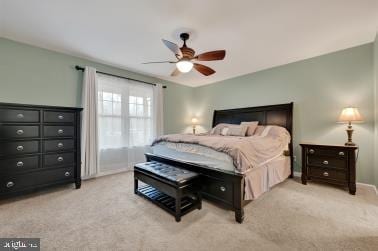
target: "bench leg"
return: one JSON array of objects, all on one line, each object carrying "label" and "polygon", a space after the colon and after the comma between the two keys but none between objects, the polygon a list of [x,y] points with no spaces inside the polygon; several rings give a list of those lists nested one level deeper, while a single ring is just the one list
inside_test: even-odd
[{"label": "bench leg", "polygon": [[175,218],[176,222],[180,222],[181,220],[181,198],[176,198],[176,213]]},{"label": "bench leg", "polygon": [[134,194],[137,194],[138,190],[138,179],[135,179],[134,177]]},{"label": "bench leg", "polygon": [[180,222],[181,220],[181,192],[179,189],[176,193],[175,202],[175,218],[176,222]]},{"label": "bench leg", "polygon": [[199,192],[197,193],[198,207],[197,207],[200,211],[202,208],[202,196],[201,192]]}]

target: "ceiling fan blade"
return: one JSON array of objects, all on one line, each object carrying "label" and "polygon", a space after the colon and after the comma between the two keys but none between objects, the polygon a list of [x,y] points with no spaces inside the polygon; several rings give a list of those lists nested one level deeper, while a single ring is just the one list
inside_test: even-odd
[{"label": "ceiling fan blade", "polygon": [[225,56],[226,52],[225,50],[219,50],[215,51],[212,51],[200,54],[194,58],[200,61],[208,61],[223,60]]},{"label": "ceiling fan blade", "polygon": [[162,39],[162,41],[165,45],[167,47],[175,54],[176,58],[180,58],[182,57],[182,53],[178,45],[174,43],[164,39]]},{"label": "ceiling fan blade", "polygon": [[176,68],[175,69],[171,74],[171,76],[174,76],[172,77],[177,76],[181,73],[177,68]]},{"label": "ceiling fan blade", "polygon": [[141,64],[149,64],[164,63],[175,63],[177,62],[169,61],[157,61],[153,62],[145,62]]},{"label": "ceiling fan blade", "polygon": [[193,66],[196,70],[206,76],[207,76],[211,75],[215,73],[215,71],[209,67],[206,66],[201,64],[195,63],[194,62]]}]

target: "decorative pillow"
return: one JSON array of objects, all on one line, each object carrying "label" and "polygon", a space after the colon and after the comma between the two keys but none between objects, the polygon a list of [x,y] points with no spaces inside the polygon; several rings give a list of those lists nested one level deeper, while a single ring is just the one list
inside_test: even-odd
[{"label": "decorative pillow", "polygon": [[226,136],[240,136],[244,137],[248,128],[248,126],[236,125],[232,125],[230,124],[223,128],[221,132],[221,135]]},{"label": "decorative pillow", "polygon": [[264,126],[258,125],[254,133],[254,135],[258,136],[262,136],[261,135],[263,132],[266,126]]},{"label": "decorative pillow", "polygon": [[211,131],[210,134],[213,135],[221,135],[222,129],[227,126],[232,124],[223,123],[219,123],[221,124],[217,124]]},{"label": "decorative pillow", "polygon": [[247,126],[247,129],[246,136],[250,136],[254,135],[255,132],[257,128],[259,122],[257,121],[253,121],[249,122],[241,122],[240,126]]},{"label": "decorative pillow", "polygon": [[225,128],[222,128],[220,135],[225,136],[227,136],[229,131],[229,128],[227,127],[223,127]]}]

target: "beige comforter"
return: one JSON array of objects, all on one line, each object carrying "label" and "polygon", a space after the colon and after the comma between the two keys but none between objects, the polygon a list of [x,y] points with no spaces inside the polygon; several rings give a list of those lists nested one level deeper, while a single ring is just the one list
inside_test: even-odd
[{"label": "beige comforter", "polygon": [[158,144],[160,142],[187,143],[192,144],[196,144],[208,147],[217,151],[225,153],[232,157],[235,168],[238,172],[243,173],[251,168],[260,166],[266,163],[270,160],[282,154],[287,147],[290,141],[290,135],[286,129],[282,127],[272,127],[267,135],[261,136],[240,137],[234,136],[225,136],[204,134],[200,135],[184,134],[171,134],[162,136],[156,139],[152,145]]}]

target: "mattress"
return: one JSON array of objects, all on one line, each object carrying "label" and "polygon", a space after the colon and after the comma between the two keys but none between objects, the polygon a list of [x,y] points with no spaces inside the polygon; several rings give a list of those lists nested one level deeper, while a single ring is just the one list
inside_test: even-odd
[{"label": "mattress", "polygon": [[[180,161],[193,163],[216,169],[233,172],[237,172],[233,163],[233,159],[228,155],[226,153],[218,152],[208,147],[194,144],[165,142],[161,142],[151,147],[151,152],[156,155],[173,159]],[[254,200],[277,184],[285,180],[291,174],[290,157],[281,155],[280,155],[265,161],[265,162],[258,166],[251,168],[243,173],[245,176],[245,200]]]},{"label": "mattress", "polygon": [[225,153],[219,152],[212,149],[208,147],[203,146],[194,144],[180,143],[165,142],[161,142],[153,146],[152,147],[152,153],[156,155],[167,157],[181,161],[186,162],[202,165],[212,168],[235,172],[235,168],[233,163],[233,159]]}]

